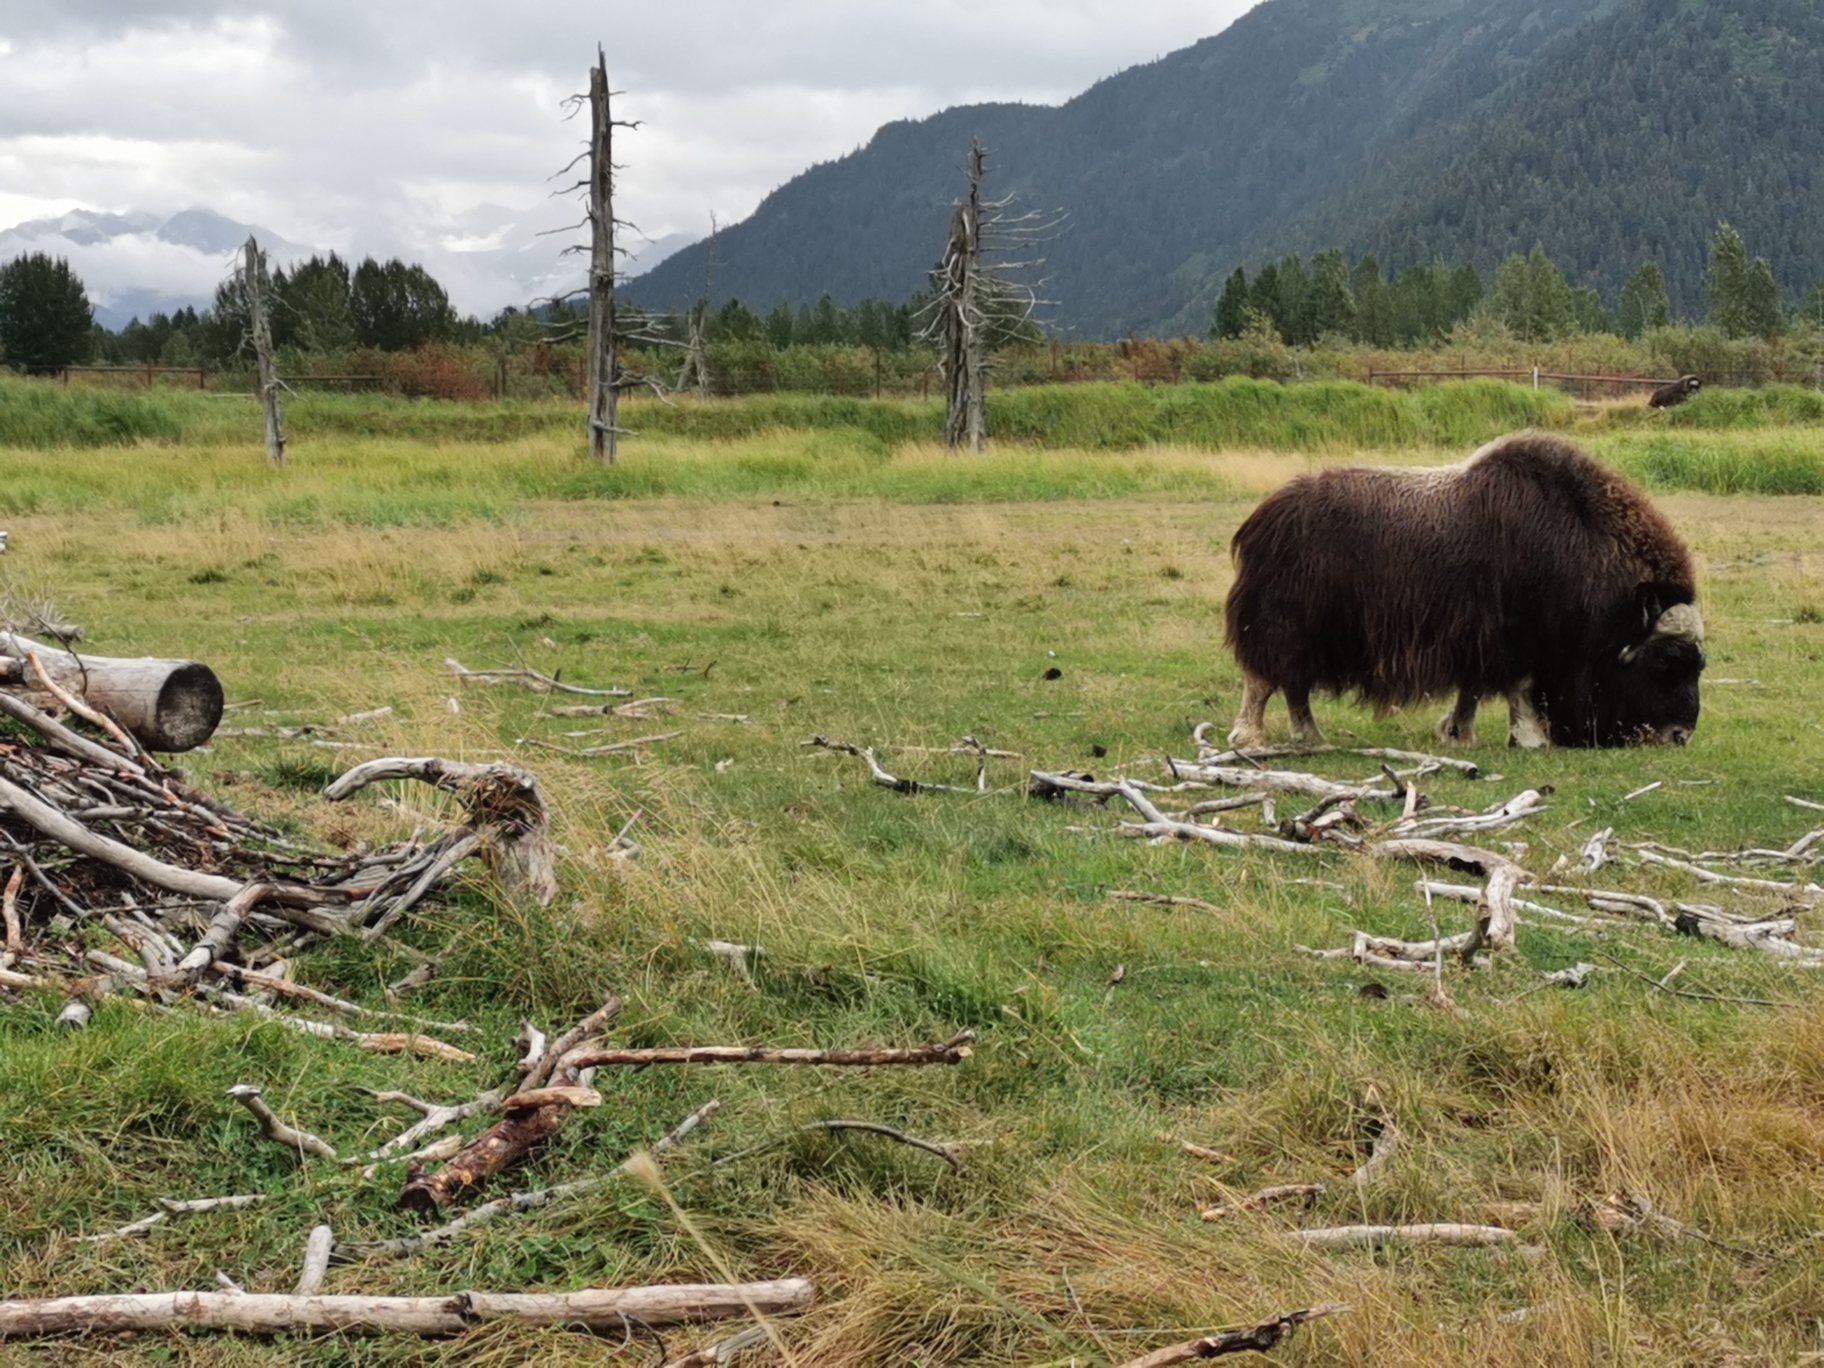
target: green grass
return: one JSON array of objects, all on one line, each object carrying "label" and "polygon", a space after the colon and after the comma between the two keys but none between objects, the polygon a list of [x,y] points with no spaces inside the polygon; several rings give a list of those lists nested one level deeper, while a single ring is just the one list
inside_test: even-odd
[{"label": "green grass", "polygon": [[[1338,380],[1289,386],[1235,377],[1215,383],[1156,387],[1108,383],[993,390],[987,403],[988,432],[996,440],[1042,447],[1119,450],[1152,445],[1237,446],[1325,452],[1404,445],[1469,446],[1518,427],[1564,421],[1570,407],[1561,395],[1494,381],[1454,382],[1408,394]],[[251,397],[177,390],[119,391],[0,377],[0,448],[52,449],[171,444],[251,443],[260,440],[259,416]],[[833,432],[865,439],[880,449],[941,439],[943,406],[940,400],[876,400],[782,393],[717,400],[631,398],[623,409],[625,426],[644,434],[700,442],[749,439],[785,431]],[[305,393],[285,401],[286,429],[295,440],[331,437],[485,443],[582,433],[580,406],[559,402],[474,403],[392,399],[377,395]]]},{"label": "green grass", "polygon": [[[508,1078],[520,1019],[558,1031],[614,990],[628,1002],[612,1038],[627,1043],[905,1044],[975,1028],[975,1058],[943,1071],[659,1070],[598,1078],[607,1105],[578,1115],[502,1191],[602,1173],[713,1095],[724,1110],[668,1169],[674,1194],[740,1273],[814,1277],[821,1308],[786,1330],[802,1363],[1117,1363],[1167,1339],[1333,1298],[1356,1308],[1274,1351],[1287,1364],[1791,1362],[1817,1349],[1824,1280],[1809,1234],[1824,1223],[1824,997],[1811,974],[1639,925],[1589,937],[1544,924],[1486,972],[1447,974],[1459,1015],[1423,1005],[1426,980],[1308,959],[1293,946],[1344,944],[1350,929],[1429,935],[1411,871],[1336,855],[1309,864],[1116,839],[1113,811],[1040,806],[1015,793],[1027,765],[1151,774],[1201,720],[1229,721],[1239,680],[1219,644],[1229,536],[1260,490],[1311,464],[1307,453],[999,450],[978,461],[840,426],[809,434],[645,441],[613,472],[585,468],[559,438],[437,444],[353,436],[299,443],[291,468],[270,473],[251,445],[0,453],[14,583],[52,591],[99,651],[208,659],[252,723],[293,724],[393,704],[361,752],[231,737],[184,761],[193,778],[323,841],[396,840],[444,815],[425,791],[329,806],[314,791],[341,765],[373,753],[514,756],[538,772],[555,806],[563,891],[548,911],[499,903],[480,880],[404,921],[395,936],[442,959],[416,1009],[480,1026],[474,1066],[374,1056],[263,1024],[109,1005],[83,1035],[53,1031],[54,996],[0,997],[0,1284],[11,1297],[211,1284],[218,1268],[258,1291],[290,1290],[306,1229],[324,1219],[346,1240],[405,1234],[394,1169],[371,1181],[261,1143],[222,1090],[254,1081],[283,1115],[354,1151],[409,1121],[356,1085],[454,1101]],[[1682,751],[1475,753],[1501,781],[1425,780],[1436,802],[1476,807],[1549,783],[1551,811],[1510,833],[1539,872],[1603,827],[1696,850],[1788,845],[1813,824],[1784,794],[1824,799],[1815,681],[1824,665],[1824,523],[1809,500],[1677,493],[1663,502],[1702,558],[1712,680],[1695,743]],[[628,1185],[493,1225],[416,1261],[338,1267],[330,1291],[550,1287],[714,1276],[711,1261],[652,1197]],[[158,1335],[111,1340],[93,1352],[126,1363],[600,1362],[615,1346],[562,1332],[486,1331],[449,1346]],[[1483,1219],[1496,1200],[1540,1201],[1538,1261],[1459,1251],[1296,1255],[1276,1235],[1295,1223]],[[679,699],[664,722],[548,718],[548,699],[513,689],[456,689],[445,656]],[[801,747],[814,732],[875,746],[894,772],[970,785],[970,760],[916,751],[969,734],[1026,758],[991,762],[988,794],[889,794],[854,760]],[[300,980],[375,1005],[411,962],[386,942],[310,947],[296,958]],[[1757,1259],[1700,1242],[1594,1233],[1576,1217],[1583,1200],[1631,1192]],[[1790,1001],[1778,1010],[1670,998],[1608,967],[1582,992],[1526,992],[1539,972],[1601,952],[1699,991]],[[156,1198],[265,1191],[267,1205],[96,1247],[72,1238],[149,1214]],[[1426,748],[1433,709],[1383,716],[1332,700],[1318,710],[1333,740]],[[867,1137],[794,1134],[826,1117],[865,1118],[966,1145],[966,1171]],[[578,762],[511,743],[599,726],[605,739],[683,728],[641,757]],[[1197,1207],[1274,1182],[1326,1182],[1317,1206],[1200,1223]],[[1407,1140],[1383,1186],[1353,1190],[1379,1095]],[[1603,877],[1668,896],[1762,906],[1673,876],[1623,868]],[[713,937],[765,947],[752,988],[702,948]],[[1192,895],[1223,911],[1109,902],[1111,887]],[[1229,1152],[1235,1164],[1203,1166],[1154,1139],[1166,1130]],[[602,847],[637,809],[641,860],[608,862]],[[1364,452],[1375,460],[1448,459],[1442,442]],[[723,1168],[708,1162],[778,1136],[784,1144]],[[1338,756],[1311,767],[1354,778],[1374,764]],[[1462,905],[1437,905],[1446,933],[1468,924]],[[1746,451],[1777,434],[1723,434]]]}]

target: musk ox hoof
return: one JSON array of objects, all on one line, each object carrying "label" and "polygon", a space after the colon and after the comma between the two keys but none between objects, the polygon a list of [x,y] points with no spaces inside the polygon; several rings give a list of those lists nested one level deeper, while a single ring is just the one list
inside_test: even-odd
[{"label": "musk ox hoof", "polygon": [[1261,746],[1264,741],[1264,729],[1254,726],[1238,721],[1228,734],[1227,741],[1231,748],[1248,749]]},{"label": "musk ox hoof", "polygon": [[1438,740],[1447,744],[1473,748],[1476,744],[1476,734],[1473,722],[1461,723],[1457,721],[1454,711],[1442,717],[1435,730]]}]

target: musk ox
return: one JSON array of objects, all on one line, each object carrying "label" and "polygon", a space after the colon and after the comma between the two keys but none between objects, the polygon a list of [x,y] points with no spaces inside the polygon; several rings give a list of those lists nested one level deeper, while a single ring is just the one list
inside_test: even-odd
[{"label": "musk ox", "polygon": [[1322,741],[1308,702],[1312,691],[1353,692],[1381,709],[1455,691],[1456,704],[1437,727],[1441,738],[1473,745],[1477,700],[1503,694],[1510,704],[1510,745],[1593,746],[1687,742],[1698,720],[1703,631],[1690,556],[1664,516],[1633,486],[1560,437],[1530,432],[1494,441],[1459,464],[1440,468],[1336,468],[1298,477],[1265,499],[1236,532],[1231,548],[1237,574],[1226,603],[1226,642],[1244,671],[1244,699],[1229,741],[1238,747],[1261,743],[1265,705],[1274,691],[1284,691],[1296,740]]},{"label": "musk ox", "polygon": [[1656,387],[1650,394],[1647,401],[1649,407],[1661,410],[1681,404],[1703,386],[1700,378],[1693,374],[1687,374],[1672,382]]}]

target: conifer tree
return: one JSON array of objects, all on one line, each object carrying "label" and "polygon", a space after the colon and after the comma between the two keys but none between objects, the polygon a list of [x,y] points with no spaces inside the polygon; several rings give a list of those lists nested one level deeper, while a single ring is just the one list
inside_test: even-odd
[{"label": "conifer tree", "polygon": [[1711,247],[1706,281],[1709,303],[1709,321],[1731,338],[1744,337],[1753,331],[1750,315],[1749,290],[1750,267],[1743,238],[1729,223],[1723,221],[1719,226]]},{"label": "conifer tree", "polygon": [[1213,339],[1236,339],[1242,335],[1249,303],[1249,288],[1244,268],[1237,266],[1227,279],[1216,306],[1210,334]]},{"label": "conifer tree", "polygon": [[66,259],[35,253],[17,257],[0,268],[0,362],[26,370],[60,369],[87,357],[91,343],[92,309],[81,280],[72,272]]},{"label": "conifer tree", "polygon": [[1624,286],[1618,299],[1618,325],[1622,335],[1636,340],[1650,329],[1671,325],[1672,319],[1665,279],[1660,267],[1649,259],[1640,264]]},{"label": "conifer tree", "polygon": [[1311,341],[1330,333],[1349,335],[1354,331],[1358,306],[1350,287],[1350,277],[1342,252],[1331,248],[1313,257],[1305,322]]}]

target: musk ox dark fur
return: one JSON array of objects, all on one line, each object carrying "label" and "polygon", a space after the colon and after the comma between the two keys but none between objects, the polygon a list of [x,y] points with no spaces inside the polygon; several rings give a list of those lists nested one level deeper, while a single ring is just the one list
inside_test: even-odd
[{"label": "musk ox dark fur", "polygon": [[1231,543],[1237,576],[1226,601],[1226,642],[1244,671],[1244,700],[1230,741],[1240,746],[1260,744],[1266,701],[1283,690],[1297,740],[1320,740],[1309,706],[1311,692],[1355,693],[1380,709],[1455,692],[1457,703],[1438,728],[1444,738],[1471,743],[1477,699],[1504,694],[1510,705],[1510,744],[1600,746],[1688,741],[1698,717],[1703,632],[1690,556],[1667,520],[1635,487],[1564,439],[1523,433],[1491,443],[1461,463],[1441,468],[1335,468],[1297,478],[1268,497],[1243,523]]},{"label": "musk ox dark fur", "polygon": [[1648,406],[1655,409],[1664,409],[1679,405],[1701,388],[1702,383],[1699,377],[1688,373],[1677,380],[1655,388],[1648,397]]}]

